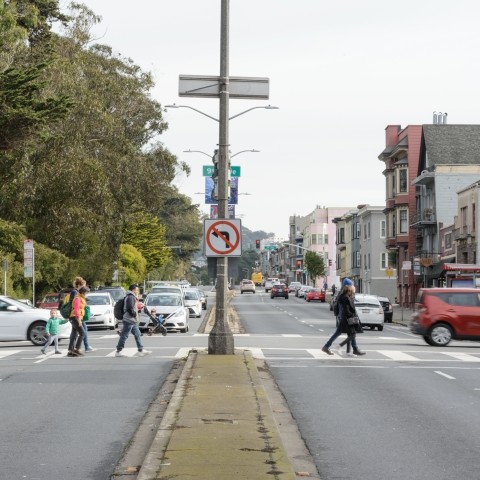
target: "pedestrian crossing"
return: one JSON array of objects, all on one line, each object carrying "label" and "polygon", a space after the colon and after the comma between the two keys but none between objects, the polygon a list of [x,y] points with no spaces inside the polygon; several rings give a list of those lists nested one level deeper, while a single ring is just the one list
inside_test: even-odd
[{"label": "pedestrian crossing", "polygon": [[[340,354],[328,355],[320,349],[302,348],[238,346],[238,349],[250,351],[253,357],[258,359],[288,361],[310,361],[333,362],[346,361],[415,363],[424,362],[435,362],[480,363],[480,348],[470,351],[430,349],[364,349],[367,355],[353,358],[346,355],[345,351]],[[44,355],[35,349],[2,348],[0,352],[0,362],[7,360],[31,360],[38,364],[47,361],[56,361],[68,358],[66,349],[59,355],[54,353],[53,348]],[[187,357],[190,350],[194,349],[198,351],[207,350],[203,347],[148,347],[153,353],[146,358],[156,358],[175,359]],[[82,358],[88,359],[109,358],[115,358],[115,349],[109,348],[99,348],[94,352],[85,354]],[[137,348],[123,348],[123,354],[129,358],[137,358]]]}]

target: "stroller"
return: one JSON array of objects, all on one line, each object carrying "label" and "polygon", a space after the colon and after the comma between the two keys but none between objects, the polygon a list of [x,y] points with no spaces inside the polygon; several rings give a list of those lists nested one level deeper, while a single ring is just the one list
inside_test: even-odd
[{"label": "stroller", "polygon": [[150,319],[154,325],[148,327],[147,335],[150,336],[154,334],[160,333],[164,336],[168,335],[167,334],[167,330],[163,324],[165,320],[164,316],[160,314],[158,315],[154,315],[148,311],[147,307],[145,305],[144,311]]}]

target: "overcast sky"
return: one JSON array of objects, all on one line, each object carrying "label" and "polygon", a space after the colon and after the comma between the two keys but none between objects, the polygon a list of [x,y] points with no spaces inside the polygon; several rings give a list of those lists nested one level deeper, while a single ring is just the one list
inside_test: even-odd
[{"label": "overcast sky", "polygon": [[[268,77],[270,81],[270,100],[230,100],[230,116],[255,106],[272,104],[280,110],[256,109],[230,121],[231,154],[248,149],[258,149],[261,153],[244,153],[235,157],[231,164],[242,166],[238,189],[240,195],[236,211],[247,228],[275,233],[279,237],[288,237],[288,216],[309,214],[317,206],[355,206],[359,204],[385,205],[383,165],[377,158],[384,147],[385,126],[432,123],[433,111],[448,112],[448,124],[478,124],[480,36],[478,30],[480,3],[474,0],[406,0],[399,2],[384,0],[346,0],[335,2],[315,0],[230,0],[230,76]],[[156,85],[152,95],[163,105],[174,103],[192,106],[218,118],[218,99],[178,98],[178,75],[220,75],[220,0],[137,0],[133,2],[114,0],[85,0],[85,4],[102,17],[102,23],[94,30],[99,43],[104,43],[153,73]],[[189,196],[207,212],[203,196],[194,193],[204,191],[203,165],[212,164],[204,154],[182,152],[189,149],[212,153],[218,142],[218,123],[186,108],[169,110],[165,115],[170,127],[160,139],[169,150],[192,167],[192,176],[177,180],[178,190]]]}]

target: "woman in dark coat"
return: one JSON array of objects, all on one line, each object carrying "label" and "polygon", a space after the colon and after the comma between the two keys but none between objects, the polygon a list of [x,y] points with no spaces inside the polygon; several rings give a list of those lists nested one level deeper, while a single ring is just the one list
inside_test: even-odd
[{"label": "woman in dark coat", "polygon": [[[339,344],[339,350],[346,344],[351,344],[353,350],[353,354],[358,356],[365,355],[366,352],[360,351],[356,342],[356,329],[355,325],[348,325],[348,318],[351,318],[357,315],[354,302],[355,294],[355,287],[352,285],[347,285],[342,291],[337,301],[339,302],[340,322],[340,326],[342,333],[347,333],[347,338]],[[349,349],[347,346],[347,353],[349,353]]]}]

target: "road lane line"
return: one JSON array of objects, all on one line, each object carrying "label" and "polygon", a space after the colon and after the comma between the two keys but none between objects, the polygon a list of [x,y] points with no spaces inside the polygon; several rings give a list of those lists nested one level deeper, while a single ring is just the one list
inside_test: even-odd
[{"label": "road lane line", "polygon": [[8,350],[4,351],[1,351],[0,354],[0,359],[5,358],[9,356],[14,355],[18,353],[22,353],[22,350]]},{"label": "road lane line", "polygon": [[440,371],[434,371],[434,373],[436,373],[446,378],[451,380],[455,380],[455,377],[451,376]]}]

